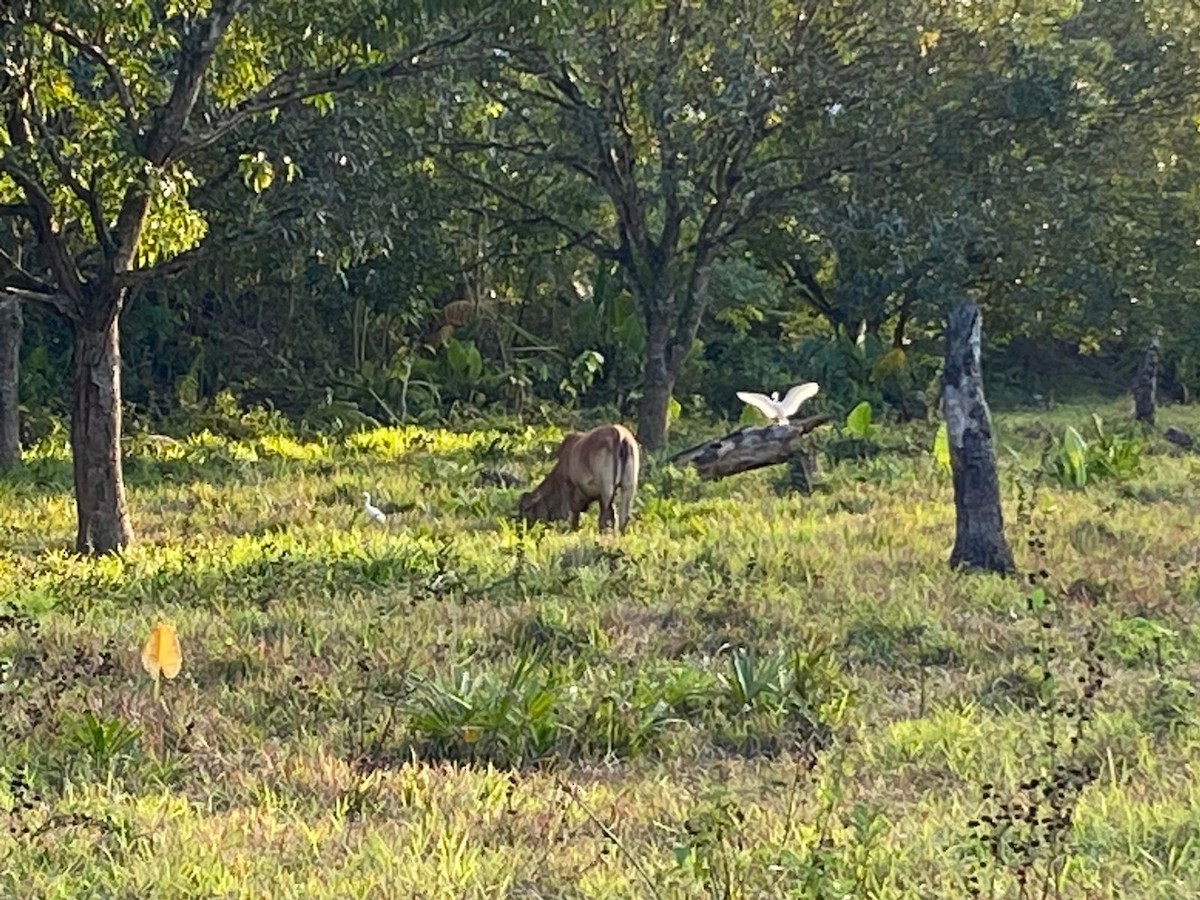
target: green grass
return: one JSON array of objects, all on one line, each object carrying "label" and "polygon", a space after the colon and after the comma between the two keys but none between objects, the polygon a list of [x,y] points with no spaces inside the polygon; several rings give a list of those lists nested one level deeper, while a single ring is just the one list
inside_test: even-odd
[{"label": "green grass", "polygon": [[[534,479],[545,472],[557,432],[547,429],[460,432],[396,429],[311,441],[273,434],[130,440],[127,474],[139,543],[119,558],[73,557],[71,477],[64,446],[43,445],[0,488],[0,596],[13,605],[0,624],[0,818],[0,896],[37,898],[934,897],[1001,896],[1026,897],[1200,897],[1200,738],[1191,691],[1200,672],[1200,460],[1151,440],[1138,473],[1071,490],[1046,480],[1019,510],[1046,435],[1090,424],[1081,407],[996,417],[1008,531],[1022,573],[1037,573],[1049,607],[1031,612],[1029,580],[953,573],[945,567],[954,535],[951,485],[929,455],[934,425],[880,428],[885,451],[863,462],[822,463],[820,490],[808,497],[780,491],[781,469],[746,474],[713,485],[651,466],[625,538],[597,535],[594,509],[580,532],[520,529],[509,519],[518,490],[478,482],[480,469],[502,465]],[[1059,762],[1088,776],[1063,828],[1008,826],[991,863],[988,840],[1003,802],[1038,795]],[[184,669],[156,695],[138,657],[141,644],[160,618],[178,629]],[[386,531],[370,525],[359,507],[362,489],[399,508]],[[1162,422],[1200,432],[1200,412],[1167,407]],[[1110,425],[1125,418],[1124,403],[1099,410]],[[1089,663],[1106,671],[1088,697]]]}]

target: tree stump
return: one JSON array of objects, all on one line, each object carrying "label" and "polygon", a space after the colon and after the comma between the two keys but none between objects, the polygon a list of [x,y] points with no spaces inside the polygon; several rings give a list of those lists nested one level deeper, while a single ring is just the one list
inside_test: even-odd
[{"label": "tree stump", "polygon": [[949,563],[952,568],[964,568],[1009,574],[1015,571],[1012,553],[1004,535],[996,461],[990,428],[990,417],[984,396],[981,371],[981,313],[973,303],[967,302],[952,310],[947,323],[945,365],[942,380],[942,403],[947,429],[956,511],[956,537]]},{"label": "tree stump", "polygon": [[1153,426],[1155,422],[1157,383],[1159,356],[1159,338],[1157,334],[1151,341],[1144,353],[1135,376],[1133,387],[1134,403],[1134,416],[1136,421]]},{"label": "tree stump", "polygon": [[680,466],[692,464],[702,480],[715,480],[742,472],[786,462],[804,451],[799,444],[803,436],[820,426],[832,421],[832,415],[819,415],[789,424],[741,428],[725,436],[689,448],[671,457],[668,462]]}]

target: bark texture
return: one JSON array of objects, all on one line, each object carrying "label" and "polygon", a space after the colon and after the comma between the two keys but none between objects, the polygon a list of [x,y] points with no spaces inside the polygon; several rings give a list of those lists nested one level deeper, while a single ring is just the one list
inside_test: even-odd
[{"label": "bark texture", "polygon": [[646,310],[646,343],[644,351],[642,396],[638,409],[637,437],[640,443],[649,449],[656,450],[665,446],[668,429],[668,409],[674,386],[677,368],[674,358],[670,320],[675,303],[674,291],[668,286],[656,281],[639,293]]},{"label": "bark texture", "polygon": [[789,461],[803,450],[800,445],[802,437],[820,426],[832,421],[832,416],[820,415],[785,425],[773,425],[762,427],[745,427],[720,438],[681,451],[669,460],[673,465],[693,465],[702,480],[715,480],[735,474]]},{"label": "bark texture", "polygon": [[114,316],[108,323],[95,328],[81,322],[75,322],[73,370],[73,408],[71,436],[78,524],[76,547],[78,552],[102,554],[118,550],[133,541],[133,532],[125,498],[121,454],[121,391],[118,317]]},{"label": "bark texture", "polygon": [[21,457],[20,434],[19,393],[20,354],[23,320],[20,302],[17,298],[0,291],[0,470],[9,469],[19,464]]},{"label": "bark texture", "polygon": [[947,425],[956,511],[956,537],[950,560],[950,566],[1009,574],[1015,570],[1012,552],[1005,538],[996,462],[990,427],[990,417],[984,396],[981,371],[981,313],[975,305],[968,302],[957,307],[949,316],[946,334],[946,354],[942,385],[944,415]]},{"label": "bark texture", "polygon": [[1151,426],[1155,424],[1159,353],[1159,339],[1156,335],[1151,341],[1144,353],[1135,376],[1133,388],[1135,420]]}]

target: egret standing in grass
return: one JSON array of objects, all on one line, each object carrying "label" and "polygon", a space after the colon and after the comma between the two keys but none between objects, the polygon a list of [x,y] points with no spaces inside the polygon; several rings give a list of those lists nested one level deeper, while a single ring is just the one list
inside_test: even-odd
[{"label": "egret standing in grass", "polygon": [[369,518],[377,524],[385,527],[387,519],[386,515],[378,508],[371,503],[369,492],[363,491],[364,509]]},{"label": "egret standing in grass", "polygon": [[737,397],[747,404],[755,408],[779,425],[787,425],[791,416],[795,415],[799,408],[804,402],[817,394],[819,390],[818,384],[810,382],[794,386],[788,392],[784,398],[780,401],[778,392],[773,392],[769,397],[761,393],[745,391],[737,391]]}]

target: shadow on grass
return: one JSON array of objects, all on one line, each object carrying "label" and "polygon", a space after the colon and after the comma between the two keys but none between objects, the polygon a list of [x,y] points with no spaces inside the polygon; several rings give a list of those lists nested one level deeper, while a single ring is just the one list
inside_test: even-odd
[{"label": "shadow on grass", "polygon": [[[279,467],[280,461],[272,460],[252,462],[215,458],[200,461],[185,459],[155,459],[135,456],[123,458],[123,467],[126,483],[131,486],[142,488],[174,483],[181,484],[199,481],[219,486],[242,482],[253,468]],[[56,495],[74,490],[73,468],[71,459],[37,457],[26,461],[20,466],[0,475],[0,484],[22,495],[43,497]],[[319,464],[288,461],[289,471],[321,470]]]}]

